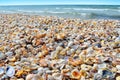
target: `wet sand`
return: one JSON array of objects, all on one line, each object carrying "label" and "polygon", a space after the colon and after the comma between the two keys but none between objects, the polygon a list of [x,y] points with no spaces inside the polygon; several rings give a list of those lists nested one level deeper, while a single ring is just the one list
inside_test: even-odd
[{"label": "wet sand", "polygon": [[97,19],[85,20],[55,17],[53,16],[50,17],[44,16],[26,15],[20,14],[0,14],[0,80],[104,80],[102,79],[111,80],[120,80],[120,21],[118,20],[101,20]]}]

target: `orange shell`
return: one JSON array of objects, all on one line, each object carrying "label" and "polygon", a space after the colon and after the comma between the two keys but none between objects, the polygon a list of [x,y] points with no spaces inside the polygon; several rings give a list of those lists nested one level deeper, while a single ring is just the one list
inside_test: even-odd
[{"label": "orange shell", "polygon": [[80,60],[74,60],[71,58],[69,58],[68,63],[74,66],[77,66],[83,63],[83,60],[78,59]]},{"label": "orange shell", "polygon": [[79,72],[75,70],[74,69],[71,73],[72,78],[75,79],[80,79],[81,75],[80,77],[80,72]]},{"label": "orange shell", "polygon": [[23,75],[24,73],[24,71],[22,70],[18,70],[16,74],[17,77],[19,77]]},{"label": "orange shell", "polygon": [[34,37],[38,39],[43,38],[47,35],[45,34],[38,34]]},{"label": "orange shell", "polygon": [[45,59],[40,59],[39,64],[40,62],[40,66],[45,67],[48,65]]}]

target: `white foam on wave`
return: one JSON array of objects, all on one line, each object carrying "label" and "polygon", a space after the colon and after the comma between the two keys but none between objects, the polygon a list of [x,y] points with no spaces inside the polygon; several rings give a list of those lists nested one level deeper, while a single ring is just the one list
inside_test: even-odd
[{"label": "white foam on wave", "polygon": [[98,11],[102,11],[111,10],[109,9],[103,9],[91,8],[72,8],[75,10],[85,10]]},{"label": "white foam on wave", "polygon": [[56,14],[64,14],[68,12],[63,12],[51,11],[45,11],[45,13],[49,13]]},{"label": "white foam on wave", "polygon": [[12,11],[0,10],[0,13],[14,13],[16,12]]}]

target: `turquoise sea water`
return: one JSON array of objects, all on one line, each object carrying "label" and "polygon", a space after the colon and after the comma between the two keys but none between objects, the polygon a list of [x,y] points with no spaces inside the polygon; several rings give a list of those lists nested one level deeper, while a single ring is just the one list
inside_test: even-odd
[{"label": "turquoise sea water", "polygon": [[73,18],[88,19],[119,19],[120,21],[120,5],[24,5],[20,6],[0,6],[0,13],[4,13],[9,14],[16,13],[29,14],[36,15],[51,16],[56,16],[68,18]]}]

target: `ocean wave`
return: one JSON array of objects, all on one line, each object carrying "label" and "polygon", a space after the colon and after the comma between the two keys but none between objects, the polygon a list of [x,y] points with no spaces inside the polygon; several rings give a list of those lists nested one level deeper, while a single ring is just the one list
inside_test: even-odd
[{"label": "ocean wave", "polygon": [[62,9],[68,10],[72,10],[81,11],[79,10],[88,11],[118,11],[120,9],[113,9],[103,8],[105,9],[99,8],[101,9],[97,8],[64,8]]}]

